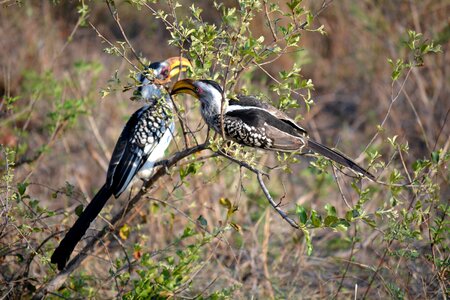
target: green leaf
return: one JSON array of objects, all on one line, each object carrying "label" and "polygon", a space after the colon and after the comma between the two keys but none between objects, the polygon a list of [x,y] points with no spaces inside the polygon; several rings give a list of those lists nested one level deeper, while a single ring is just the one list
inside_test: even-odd
[{"label": "green leaf", "polygon": [[227,208],[227,209],[231,209],[232,205],[231,201],[227,198],[222,197],[222,198],[219,199],[219,204]]},{"label": "green leaf", "polygon": [[311,213],[311,218],[310,216],[311,222],[313,226],[318,228],[322,226],[322,217],[320,215],[319,216],[315,210],[312,210]]},{"label": "green leaf", "polygon": [[33,199],[35,200],[30,200],[29,203],[29,205],[32,209],[37,210],[39,207],[38,208],[39,200]]},{"label": "green leaf", "polygon": [[312,254],[313,248],[311,236],[309,232],[305,227],[301,227],[301,229],[304,235],[307,248],[307,255],[310,256]]},{"label": "green leaf", "polygon": [[208,225],[207,220],[201,215],[197,218],[197,222],[201,225],[199,226],[206,227]]},{"label": "green leaf", "polygon": [[242,230],[241,226],[233,222],[230,222],[229,224],[232,228],[238,232],[241,232]]},{"label": "green leaf", "polygon": [[373,228],[376,228],[376,222],[372,219],[368,217],[363,217],[362,219],[370,226]]},{"label": "green leaf", "polygon": [[299,205],[297,205],[296,208],[296,213],[299,218],[299,220],[302,224],[306,224],[307,220],[307,215],[306,210],[303,206]]},{"label": "green leaf", "polygon": [[301,2],[301,0],[292,0],[289,2],[285,4],[289,7],[289,8],[291,11],[295,11],[297,7],[298,7]]},{"label": "green leaf", "polygon": [[84,206],[85,205],[82,204],[78,205],[75,209],[75,214],[79,217],[82,213],[84,209]]},{"label": "green leaf", "polygon": [[195,162],[188,164],[189,165],[185,168],[180,168],[180,171],[179,171],[181,179],[183,180],[185,178],[190,174],[196,174],[201,167],[202,165],[203,167],[204,162]]},{"label": "green leaf", "polygon": [[328,215],[331,216],[335,216],[337,215],[336,208],[330,204],[328,202],[325,206],[325,209]]},{"label": "green leaf", "polygon": [[432,162],[436,164],[439,162],[440,152],[441,151],[434,151],[436,152],[432,152],[431,155]]},{"label": "green leaf", "polygon": [[324,225],[327,227],[332,227],[336,224],[339,219],[335,216],[332,216],[330,215],[326,217],[324,221]]},{"label": "green leaf", "polygon": [[130,226],[129,226],[126,224],[125,224],[120,228],[119,233],[119,235],[121,239],[126,240],[127,240],[130,234],[131,230]]},{"label": "green leaf", "polygon": [[335,227],[335,229],[339,231],[344,233],[347,232],[349,226],[348,226],[345,224],[339,223],[341,224],[337,224]]},{"label": "green leaf", "polygon": [[196,235],[196,234],[195,230],[191,227],[186,227],[184,230],[182,235],[181,238],[182,239],[192,236]]},{"label": "green leaf", "polygon": [[309,27],[312,23],[314,18],[314,17],[312,13],[310,12],[308,12],[307,17],[307,23]]},{"label": "green leaf", "polygon": [[354,220],[354,218],[356,218],[360,216],[360,214],[358,210],[356,209],[352,209],[354,210],[347,211],[345,218],[346,220],[350,222]]},{"label": "green leaf", "polygon": [[20,196],[23,196],[24,195],[29,184],[30,183],[24,182],[20,183],[18,183],[17,186],[18,191]]}]

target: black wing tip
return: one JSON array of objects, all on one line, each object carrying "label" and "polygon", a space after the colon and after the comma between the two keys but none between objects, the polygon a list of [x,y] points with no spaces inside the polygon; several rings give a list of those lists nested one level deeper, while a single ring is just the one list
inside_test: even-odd
[{"label": "black wing tip", "polygon": [[[357,163],[341,154],[341,155],[348,160],[349,166],[346,166],[349,168],[360,175],[365,177],[375,182],[376,182],[376,177],[370,172],[364,168],[357,164]],[[337,152],[338,153],[340,154],[341,153]]]},{"label": "black wing tip", "polygon": [[51,257],[51,263],[56,264],[57,264],[57,267],[60,271],[64,269],[69,259],[69,257],[63,253],[62,253],[60,248],[57,248],[54,252]]},{"label": "black wing tip", "polygon": [[347,166],[339,162],[336,162],[348,168],[351,170],[357,175],[364,177],[374,182],[376,182],[377,181],[375,176],[371,173],[357,164],[352,161],[350,160],[354,164],[350,166],[350,165]]},{"label": "black wing tip", "polygon": [[375,182],[376,182],[376,178],[373,174],[366,170],[365,169],[365,173],[362,174],[364,175],[369,179]]},{"label": "black wing tip", "polygon": [[343,154],[326,146],[314,141],[310,139],[308,141],[308,146],[314,151],[324,156],[329,159],[338,163],[350,169],[354,172],[363,176],[375,182],[376,182],[376,177],[371,173]]},{"label": "black wing tip", "polygon": [[354,172],[358,175],[365,177],[370,180],[374,182],[376,182],[376,178],[374,175],[364,168],[360,166],[356,163],[350,159],[346,158],[348,159],[348,164],[347,166],[341,162],[337,162],[353,171]]},{"label": "black wing tip", "polygon": [[359,166],[359,165],[355,165],[351,167],[347,167],[349,168],[358,174],[364,177],[365,177],[370,180],[376,182],[376,177],[371,173],[365,169]]}]

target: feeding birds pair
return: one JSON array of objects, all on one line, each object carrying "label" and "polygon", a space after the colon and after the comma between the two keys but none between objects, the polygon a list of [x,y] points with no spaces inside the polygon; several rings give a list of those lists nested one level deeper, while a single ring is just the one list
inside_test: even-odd
[{"label": "feeding birds pair", "polygon": [[[169,96],[165,91],[163,85],[167,83],[180,72],[192,66],[186,58],[174,57],[163,62],[151,64],[148,68],[148,72],[153,72],[153,80],[148,79],[144,74],[139,74],[140,85],[137,90],[141,97],[149,103],[134,113],[125,126],[116,144],[108,169],[106,182],[92,200],[66,235],[54,252],[50,261],[56,264],[61,271],[65,266],[76,245],[85,233],[108,199],[113,195],[117,198],[127,187],[136,175],[140,178],[147,179],[152,173],[154,164],[162,158],[173,137],[174,130],[173,107]],[[201,115],[208,126],[220,134],[224,133],[226,138],[246,146],[276,151],[291,152],[301,151],[305,147],[326,157],[374,181],[376,179],[372,174],[344,155],[310,139],[306,130],[301,127],[283,112],[253,96],[238,96],[234,99],[227,99],[222,110],[222,104],[223,90],[217,82],[209,80],[200,80],[184,79],[175,83],[170,95],[189,94],[201,101]]]}]

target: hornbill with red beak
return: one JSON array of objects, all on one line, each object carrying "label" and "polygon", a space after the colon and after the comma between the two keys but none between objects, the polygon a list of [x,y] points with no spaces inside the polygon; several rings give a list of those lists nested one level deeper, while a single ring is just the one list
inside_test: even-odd
[{"label": "hornbill with red beak", "polygon": [[56,263],[59,270],[63,270],[75,247],[89,228],[90,224],[98,215],[108,199],[113,195],[117,198],[124,192],[134,177],[145,179],[149,178],[153,171],[154,164],[163,157],[165,151],[172,140],[174,128],[173,107],[170,97],[165,91],[164,85],[172,78],[192,65],[187,59],[180,57],[173,57],[161,62],[153,62],[144,72],[145,74],[139,74],[140,85],[134,94],[142,98],[147,103],[132,115],[126,124],[114,148],[107,172],[106,181],[67,233],[64,238],[51,256],[51,262]]}]

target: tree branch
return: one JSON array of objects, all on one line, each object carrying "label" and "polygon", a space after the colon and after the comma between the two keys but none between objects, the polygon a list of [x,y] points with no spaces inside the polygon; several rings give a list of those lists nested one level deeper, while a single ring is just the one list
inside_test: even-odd
[{"label": "tree branch", "polygon": [[236,159],[219,150],[218,154],[225,157],[230,160],[234,162],[256,174],[259,184],[265,196],[270,204],[285,221],[294,228],[299,229],[299,225],[292,219],[280,208],[281,200],[277,205],[273,199],[263,180],[263,175],[269,177],[267,174],[256,168],[242,161]]},{"label": "tree branch", "polygon": [[[198,152],[208,149],[209,143],[205,143],[186,149],[175,154],[163,162],[160,162],[154,165],[159,166],[164,165],[164,167],[159,168],[151,178],[144,185],[141,189],[130,201],[128,205],[115,214],[110,223],[97,233],[95,237],[90,240],[86,245],[68,264],[65,269],[56,275],[46,284],[39,289],[33,297],[33,299],[42,299],[47,293],[51,293],[59,289],[73,271],[75,271],[92,251],[99,240],[103,239],[109,232],[114,231],[121,226],[124,218],[147,193],[147,189],[157,182],[162,177],[166,174],[166,169],[176,164],[184,158]],[[271,205],[283,219],[289,223],[293,227],[298,229],[299,225],[284,212],[280,207],[280,203],[275,203],[263,180],[263,175],[268,177],[268,175],[260,170],[242,161],[236,159],[219,150],[217,153],[221,155],[256,174],[260,186],[264,194]],[[110,229],[112,225],[114,228]]]},{"label": "tree branch", "polygon": [[273,208],[277,211],[279,215],[293,227],[297,229],[299,229],[299,225],[292,219],[282,210],[279,208],[281,202],[277,204],[274,201],[270,194],[270,193],[265,185],[262,177],[262,173],[258,171],[257,173],[256,171],[257,178],[261,188],[263,191],[267,199]]},{"label": "tree branch", "polygon": [[[75,271],[93,249],[99,240],[103,238],[111,231],[110,226],[105,226],[102,230],[98,232],[96,236],[90,240],[87,244],[68,264],[65,269],[60,272],[47,283],[40,288],[33,297],[32,299],[42,299],[48,293],[53,292],[59,289],[73,271]],[[143,197],[147,193],[147,189],[157,182],[160,178],[166,175],[166,168],[163,167],[158,169],[155,173],[144,185],[141,189],[131,200],[126,207],[123,207],[120,211],[115,214],[110,223],[114,228],[112,231],[119,228],[124,218]],[[188,148],[173,155],[165,161],[165,166],[168,168],[174,165],[184,158],[198,152],[208,149],[209,144],[207,143]]]}]

